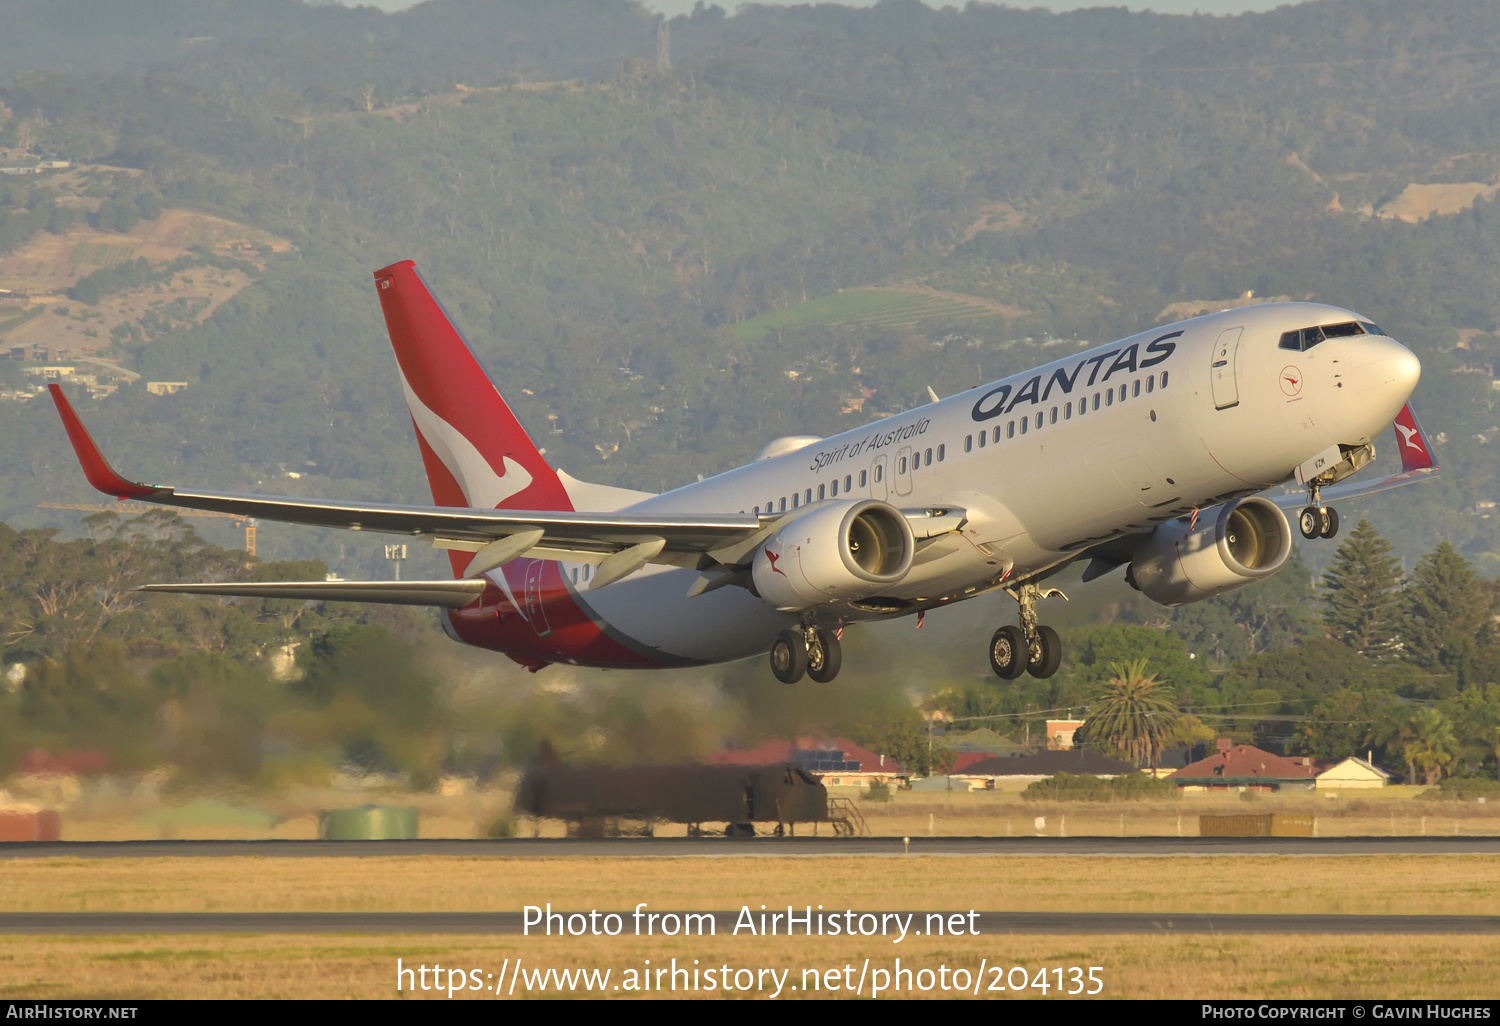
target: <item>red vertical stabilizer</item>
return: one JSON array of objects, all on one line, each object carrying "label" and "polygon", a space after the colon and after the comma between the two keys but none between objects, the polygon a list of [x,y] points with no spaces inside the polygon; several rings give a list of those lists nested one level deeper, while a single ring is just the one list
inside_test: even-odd
[{"label": "red vertical stabilizer", "polygon": [[563,511],[574,509],[563,486],[417,272],[409,259],[374,272],[376,285],[435,502],[442,506]]},{"label": "red vertical stabilizer", "polygon": [[1437,463],[1428,441],[1417,422],[1410,404],[1404,406],[1396,418],[1394,424],[1403,473],[1408,473],[1420,470],[1437,470]]}]

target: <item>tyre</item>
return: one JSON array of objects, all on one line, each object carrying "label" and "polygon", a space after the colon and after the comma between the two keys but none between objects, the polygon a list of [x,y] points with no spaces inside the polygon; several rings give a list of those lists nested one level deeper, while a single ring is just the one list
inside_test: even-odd
[{"label": "tyre", "polygon": [[1322,531],[1323,519],[1317,507],[1309,506],[1301,511],[1298,520],[1299,529],[1304,538],[1311,539],[1318,537]]},{"label": "tyre", "polygon": [[1339,528],[1339,518],[1335,509],[1327,506],[1323,511],[1322,521],[1320,527],[1320,536],[1325,539],[1332,539],[1337,535]]},{"label": "tyre", "polygon": [[998,629],[992,637],[990,644],[990,661],[995,674],[1002,679],[1013,680],[1022,675],[1026,669],[1028,647],[1023,633],[1019,627],[1007,625]]},{"label": "tyre", "polygon": [[834,633],[819,629],[814,632],[814,643],[808,650],[807,675],[814,681],[820,683],[830,683],[838,674],[841,668],[841,645]]},{"label": "tyre", "polygon": [[1060,666],[1062,655],[1062,644],[1058,633],[1050,626],[1038,626],[1037,631],[1037,639],[1036,652],[1030,653],[1032,657],[1028,662],[1027,671],[1034,677],[1042,679],[1049,678],[1057,672]]},{"label": "tyre", "polygon": [[793,684],[799,681],[807,672],[808,664],[808,654],[805,639],[800,631],[788,630],[780,633],[776,636],[770,650],[770,662],[773,675],[782,683]]}]

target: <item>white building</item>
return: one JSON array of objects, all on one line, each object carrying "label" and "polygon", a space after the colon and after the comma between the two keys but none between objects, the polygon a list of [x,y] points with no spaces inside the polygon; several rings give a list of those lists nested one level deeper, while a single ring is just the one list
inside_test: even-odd
[{"label": "white building", "polygon": [[1315,780],[1315,786],[1317,790],[1335,791],[1349,789],[1364,789],[1385,787],[1389,782],[1390,774],[1373,765],[1370,761],[1349,757],[1318,774]]}]

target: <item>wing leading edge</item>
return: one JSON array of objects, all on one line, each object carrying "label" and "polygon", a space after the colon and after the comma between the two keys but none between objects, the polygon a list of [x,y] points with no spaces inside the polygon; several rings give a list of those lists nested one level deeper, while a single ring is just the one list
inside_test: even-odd
[{"label": "wing leading edge", "polygon": [[637,518],[627,514],[557,511],[505,510],[351,502],[185,489],[132,481],[119,474],[108,461],[57,384],[48,385],[86,478],[97,490],[116,497],[280,522],[430,538],[435,547],[483,553],[489,547],[488,566],[469,566],[471,576],[522,555],[597,563],[627,550],[654,551],[649,561],[698,569],[739,563],[770,529],[772,521],[750,514]]}]

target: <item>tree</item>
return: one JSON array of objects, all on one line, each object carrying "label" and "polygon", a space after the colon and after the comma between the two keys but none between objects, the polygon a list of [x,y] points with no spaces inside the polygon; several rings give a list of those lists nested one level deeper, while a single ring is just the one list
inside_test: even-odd
[{"label": "tree", "polygon": [[1412,739],[1405,745],[1404,752],[1410,767],[1422,770],[1424,783],[1430,786],[1437,784],[1446,768],[1455,760],[1458,747],[1451,722],[1437,709],[1423,709],[1412,721]]},{"label": "tree", "polygon": [[1162,751],[1177,725],[1179,714],[1168,687],[1146,673],[1147,659],[1137,659],[1132,661],[1110,663],[1109,670],[1111,675],[1075,736],[1075,743],[1107,745],[1122,753],[1126,759],[1138,765],[1145,763],[1156,769]]},{"label": "tree", "polygon": [[1402,596],[1398,623],[1402,644],[1402,657],[1431,672],[1459,676],[1460,684],[1473,661],[1481,630],[1487,623],[1489,610],[1472,565],[1446,539],[1418,563]]},{"label": "tree", "polygon": [[1367,520],[1361,519],[1338,549],[1321,583],[1326,607],[1324,620],[1331,636],[1363,654],[1377,657],[1390,652],[1395,631],[1394,619],[1400,575],[1398,560],[1390,555],[1392,548],[1390,542],[1379,535]]}]

